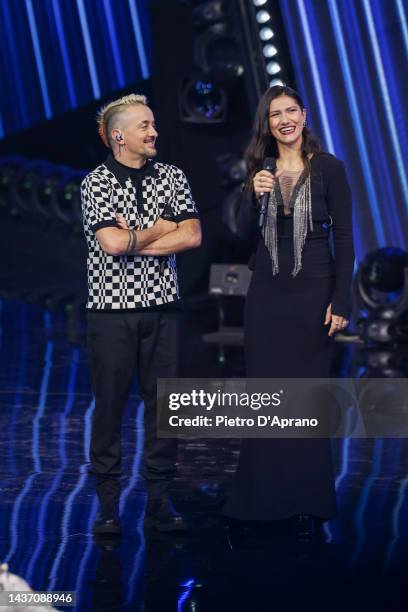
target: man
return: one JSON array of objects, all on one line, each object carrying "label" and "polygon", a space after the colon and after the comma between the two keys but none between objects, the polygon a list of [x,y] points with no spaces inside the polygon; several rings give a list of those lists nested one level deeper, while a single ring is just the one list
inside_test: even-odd
[{"label": "man", "polygon": [[178,348],[177,328],[179,295],[175,254],[199,246],[201,242],[200,221],[183,171],[173,166],[155,162],[157,132],[153,114],[144,96],[132,94],[109,103],[99,111],[98,120],[100,137],[112,151],[106,161],[86,176],[81,187],[84,228],[88,246],[88,276],[89,298],[87,305],[89,359],[95,402],[90,455],[100,507],[94,527],[94,533],[119,533],[118,504],[120,492],[119,478],[121,461],[120,434],[123,410],[134,374],[138,376],[140,392],[145,404],[145,446],[143,473],[147,484],[148,498],[145,521],[163,531],[185,529],[184,519],[174,509],[169,497],[169,487],[176,470],[177,444],[175,440],[158,439],[156,435],[156,378],[177,376]]}]

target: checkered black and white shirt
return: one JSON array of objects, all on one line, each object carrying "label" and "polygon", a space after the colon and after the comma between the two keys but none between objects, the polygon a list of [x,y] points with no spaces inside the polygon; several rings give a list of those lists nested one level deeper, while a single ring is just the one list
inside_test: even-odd
[{"label": "checkered black and white shirt", "polygon": [[88,284],[89,294],[87,309],[94,310],[128,310],[161,307],[176,302],[179,298],[176,259],[175,255],[163,256],[128,255],[112,256],[103,251],[95,235],[96,230],[106,227],[117,227],[115,213],[122,213],[131,229],[144,229],[152,227],[157,219],[163,212],[170,213],[176,222],[199,217],[186,177],[180,169],[174,166],[148,160],[142,172],[129,168],[118,162],[110,155],[106,161],[86,176],[81,185],[82,209],[85,235],[88,247]]}]

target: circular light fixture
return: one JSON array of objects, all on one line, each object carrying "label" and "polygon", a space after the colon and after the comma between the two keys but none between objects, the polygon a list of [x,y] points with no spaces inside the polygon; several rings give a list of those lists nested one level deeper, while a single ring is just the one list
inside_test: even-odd
[{"label": "circular light fixture", "polygon": [[205,30],[195,38],[194,45],[194,56],[195,62],[200,68],[203,73],[210,73],[214,76],[216,74],[220,77],[232,78],[242,76],[244,69],[242,55],[237,38],[231,33],[227,29],[225,24],[218,24]]},{"label": "circular light fixture", "polygon": [[276,55],[278,52],[277,48],[274,45],[268,44],[266,45],[265,45],[263,49],[263,53],[265,57],[270,58]]},{"label": "circular light fixture", "polygon": [[267,0],[253,0],[253,4],[257,7],[264,6],[262,5],[266,4]]},{"label": "circular light fixture", "polygon": [[182,80],[179,92],[179,102],[182,121],[193,123],[221,123],[225,121],[227,108],[227,95],[225,90],[207,77],[203,74],[203,78],[187,77]]},{"label": "circular light fixture", "polygon": [[197,80],[190,92],[189,99],[195,112],[196,113],[210,120],[219,115],[222,105],[222,96],[212,82],[208,81]]},{"label": "circular light fixture", "polygon": [[281,66],[276,62],[272,61],[267,64],[266,69],[269,75],[274,75],[280,72],[281,70]]},{"label": "circular light fixture", "polygon": [[264,10],[260,10],[256,15],[257,22],[260,24],[263,24],[270,20],[271,17],[269,12],[268,12]]},{"label": "circular light fixture", "polygon": [[280,79],[272,79],[270,82],[270,87],[277,86],[283,86],[284,84],[284,82]]},{"label": "circular light fixture", "polygon": [[274,33],[271,28],[267,27],[263,27],[259,32],[259,35],[262,41],[267,41],[271,39],[274,35]]}]

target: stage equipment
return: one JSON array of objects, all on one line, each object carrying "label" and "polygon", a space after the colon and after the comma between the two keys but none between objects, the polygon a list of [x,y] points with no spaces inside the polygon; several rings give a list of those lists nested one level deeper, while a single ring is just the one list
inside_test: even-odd
[{"label": "stage equipment", "polygon": [[181,78],[178,92],[180,119],[185,122],[203,124],[221,124],[227,120],[229,96],[238,91],[237,86],[244,71],[241,48],[234,28],[235,20],[234,14],[229,3],[220,0],[200,3],[193,11],[194,36],[193,45],[194,64],[196,72]]},{"label": "stage equipment", "polygon": [[[232,264],[213,264],[210,271],[209,294],[215,297],[217,306],[218,320],[218,327],[217,331],[209,333],[203,335],[203,342],[218,345],[218,360],[220,364],[224,364],[226,360],[225,347],[242,347],[244,342],[244,331],[242,323],[243,316],[242,314],[243,298],[246,296],[251,278],[251,273],[246,265]],[[227,320],[227,314],[230,318],[233,311],[235,312],[237,308],[232,308],[231,302],[229,302],[229,308],[227,308],[229,298],[233,299],[240,298],[240,325],[231,325]]]},{"label": "stage equipment", "polygon": [[179,107],[181,119],[188,123],[193,123],[216,124],[225,122],[227,115],[227,94],[225,89],[219,86],[213,81],[204,76],[199,78],[188,77],[182,78],[179,87]]},{"label": "stage equipment", "polygon": [[370,376],[380,376],[393,377],[408,376],[408,253],[398,248],[386,247],[368,254],[360,266],[355,278],[353,288],[355,299],[363,315],[356,324],[365,346],[361,353],[361,365],[367,367]]},{"label": "stage equipment", "polygon": [[21,167],[25,162],[26,160],[20,156],[8,156],[0,159],[0,214],[2,217],[15,216],[17,212],[19,174]]},{"label": "stage equipment", "polygon": [[238,32],[244,52],[244,74],[247,92],[252,112],[256,109],[260,97],[269,86],[287,84],[292,85],[294,81],[289,51],[286,40],[284,26],[278,4],[270,0],[239,0],[237,12]]},{"label": "stage equipment", "polygon": [[235,240],[240,238],[239,215],[243,197],[243,188],[246,177],[246,165],[243,158],[231,153],[227,153],[217,157],[216,159],[221,179],[221,184],[226,191],[226,195],[223,201],[222,208],[222,219]]},{"label": "stage equipment", "polygon": [[0,212],[1,216],[21,217],[25,222],[39,223],[44,227],[64,229],[69,232],[82,231],[80,192],[80,185],[87,171],[73,169],[66,166],[54,164],[44,160],[32,160],[19,156],[10,156],[0,159]]}]

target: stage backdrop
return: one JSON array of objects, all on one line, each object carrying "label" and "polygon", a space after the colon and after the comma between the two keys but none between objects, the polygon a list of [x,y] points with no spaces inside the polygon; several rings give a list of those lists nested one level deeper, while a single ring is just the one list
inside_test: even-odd
[{"label": "stage backdrop", "polygon": [[149,77],[150,39],[148,19],[148,0],[0,0],[0,71],[1,79],[0,112],[0,138],[93,101]]},{"label": "stage backdrop", "polygon": [[408,150],[407,127],[408,98],[407,75],[408,35],[407,18],[403,0],[281,0],[280,5],[291,49],[298,87],[309,110],[308,118],[311,125],[323,139],[326,149],[345,161],[354,196],[357,256],[360,260],[369,250],[388,245],[408,249],[408,191],[407,170]]}]

